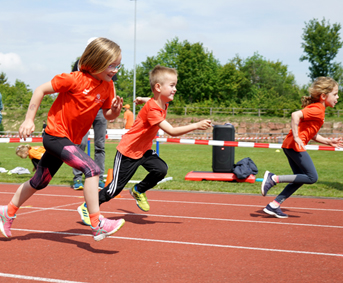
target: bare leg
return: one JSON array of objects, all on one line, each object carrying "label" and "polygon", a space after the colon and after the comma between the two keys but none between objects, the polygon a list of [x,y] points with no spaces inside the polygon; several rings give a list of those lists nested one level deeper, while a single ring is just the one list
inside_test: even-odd
[{"label": "bare leg", "polygon": [[93,214],[98,212],[100,210],[99,207],[99,196],[98,189],[99,179],[99,175],[91,177],[85,179],[84,188],[83,192],[85,200],[89,214]]},{"label": "bare leg", "polygon": [[19,207],[34,194],[37,190],[31,187],[30,183],[31,182],[27,181],[26,182],[20,185],[12,199],[12,203],[16,206]]}]

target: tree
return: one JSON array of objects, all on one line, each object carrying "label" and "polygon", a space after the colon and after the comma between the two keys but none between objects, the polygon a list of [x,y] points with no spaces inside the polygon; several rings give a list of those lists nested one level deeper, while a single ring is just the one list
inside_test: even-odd
[{"label": "tree", "polygon": [[207,100],[212,99],[212,96],[218,92],[218,70],[220,66],[219,62],[214,57],[212,53],[207,51],[202,45],[201,43],[192,44],[187,41],[179,42],[178,37],[172,40],[167,42],[163,49],[160,50],[156,57],[148,57],[146,61],[141,63],[137,68],[137,96],[146,96],[151,94],[151,91],[149,81],[149,72],[158,64],[168,67],[176,68],[178,72],[177,94],[171,104],[201,102]]},{"label": "tree", "polygon": [[133,100],[133,70],[129,70],[124,67],[126,66],[122,66],[122,67],[117,74],[117,79],[115,82],[116,94],[124,99],[124,104],[132,104]]},{"label": "tree", "polygon": [[313,80],[320,76],[326,76],[335,77],[337,72],[341,65],[332,61],[336,56],[339,50],[343,45],[340,36],[341,25],[336,23],[331,26],[329,21],[326,22],[325,18],[320,22],[316,19],[310,20],[307,24],[305,21],[305,26],[302,38],[304,41],[301,46],[303,47],[306,54],[300,57],[300,61],[308,60],[310,64],[309,68],[310,72],[308,76]]},{"label": "tree", "polygon": [[8,80],[5,73],[3,72],[1,72],[0,75],[0,85],[8,84],[7,81]]}]

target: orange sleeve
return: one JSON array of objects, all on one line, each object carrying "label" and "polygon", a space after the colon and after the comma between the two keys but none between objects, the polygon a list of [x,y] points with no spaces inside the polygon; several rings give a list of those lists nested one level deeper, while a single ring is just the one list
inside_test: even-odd
[{"label": "orange sleeve", "polygon": [[29,151],[29,158],[32,159],[36,159],[40,160],[42,156],[45,152],[45,148],[42,146],[38,146],[36,147],[32,147]]}]

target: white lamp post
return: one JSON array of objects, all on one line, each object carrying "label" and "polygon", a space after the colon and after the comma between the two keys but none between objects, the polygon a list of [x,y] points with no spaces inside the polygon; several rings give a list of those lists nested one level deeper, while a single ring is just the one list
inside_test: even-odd
[{"label": "white lamp post", "polygon": [[[133,87],[133,102],[136,98],[136,14],[137,0],[129,0],[135,2],[134,22],[134,70]],[[133,118],[135,119],[136,106],[134,102],[133,105]]]}]

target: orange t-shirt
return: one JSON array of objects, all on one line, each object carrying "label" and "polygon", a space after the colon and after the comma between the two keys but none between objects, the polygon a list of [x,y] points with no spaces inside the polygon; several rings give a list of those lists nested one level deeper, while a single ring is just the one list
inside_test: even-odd
[{"label": "orange t-shirt", "polygon": [[130,110],[126,110],[124,113],[124,118],[126,121],[125,129],[130,129],[132,127],[133,123],[133,114]]},{"label": "orange t-shirt", "polygon": [[[298,128],[298,134],[299,138],[303,141],[304,145],[307,145],[310,140],[316,135],[324,123],[325,113],[325,106],[320,103],[312,103],[301,110],[304,117],[300,121]],[[282,148],[291,148],[298,152],[307,151],[304,149],[300,149],[298,145],[294,140],[292,130],[290,130],[283,143]]]},{"label": "orange t-shirt", "polygon": [[36,147],[31,147],[31,149],[29,149],[29,158],[32,159],[36,159],[40,160],[42,156],[45,152],[46,151],[44,147],[42,146],[34,146]]},{"label": "orange t-shirt", "polygon": [[166,117],[168,104],[166,104],[166,109],[164,110],[158,106],[153,98],[148,101],[140,111],[133,125],[129,131],[121,137],[122,138],[117,147],[118,151],[125,156],[134,159],[138,159],[142,157],[147,150],[151,149],[152,144],[155,137],[158,132],[160,123],[165,120]]},{"label": "orange t-shirt", "polygon": [[59,137],[66,137],[76,144],[80,144],[84,135],[88,132],[100,108],[107,109],[111,108],[111,103],[114,97],[114,88],[112,80],[109,82],[97,80],[88,73],[77,72],[73,72],[69,74],[65,73],[54,77],[51,82],[54,90],[59,93],[48,114],[48,122],[45,131],[47,134]]}]

